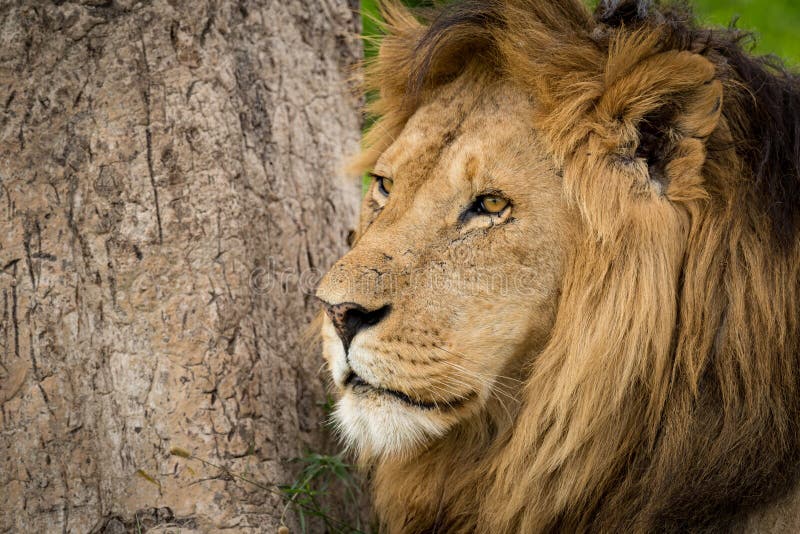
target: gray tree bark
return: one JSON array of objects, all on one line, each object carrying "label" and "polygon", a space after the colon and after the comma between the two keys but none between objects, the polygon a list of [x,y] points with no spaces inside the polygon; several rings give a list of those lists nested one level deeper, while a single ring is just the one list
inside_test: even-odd
[{"label": "gray tree bark", "polygon": [[6,0],[0,3],[0,460],[0,532],[108,532],[177,526],[183,531],[275,531],[283,505],[280,497],[227,476],[218,469],[169,454],[174,446],[265,484],[290,483],[297,468],[287,460],[325,445],[321,430],[323,387],[318,353],[298,339],[317,307],[306,288],[341,254],[357,208],[360,185],[339,179],[342,158],[358,150],[359,126],[358,102],[347,82],[361,53],[353,0],[114,0],[56,1]]}]

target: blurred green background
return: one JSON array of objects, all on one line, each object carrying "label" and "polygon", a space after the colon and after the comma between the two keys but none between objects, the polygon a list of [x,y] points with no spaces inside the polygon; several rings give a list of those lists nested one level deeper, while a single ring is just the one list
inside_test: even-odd
[{"label": "blurred green background", "polygon": [[[800,40],[797,35],[800,31],[800,0],[689,0],[701,20],[708,24],[727,26],[734,18],[738,19],[737,27],[754,31],[757,37],[756,52],[762,54],[772,53],[783,57],[789,65],[800,65]],[[376,5],[378,0],[362,0],[362,11],[364,15],[364,36],[375,36],[378,30],[373,20],[377,14]],[[374,54],[374,46],[366,42],[366,50],[368,55]],[[409,0],[405,3],[413,5],[422,3],[426,0]]]},{"label": "blurred green background", "polygon": [[796,0],[696,0],[694,3],[696,11],[702,20],[712,24],[727,25],[734,17],[738,17],[737,27],[754,31],[757,38],[756,52],[764,54],[772,53],[782,57],[791,65],[800,64],[800,41],[797,36],[800,25],[800,1]]}]

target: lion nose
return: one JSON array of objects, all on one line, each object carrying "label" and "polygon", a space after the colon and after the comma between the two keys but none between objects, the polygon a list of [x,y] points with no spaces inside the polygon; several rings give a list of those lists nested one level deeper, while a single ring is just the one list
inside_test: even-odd
[{"label": "lion nose", "polygon": [[391,307],[386,305],[374,310],[369,310],[358,304],[352,303],[343,303],[339,304],[326,306],[326,311],[334,326],[344,346],[346,352],[348,351],[350,344],[353,339],[362,329],[376,324],[388,315]]}]

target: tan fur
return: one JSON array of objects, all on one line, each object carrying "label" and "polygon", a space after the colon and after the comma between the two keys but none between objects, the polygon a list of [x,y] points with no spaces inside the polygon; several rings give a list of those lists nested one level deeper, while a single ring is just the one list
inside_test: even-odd
[{"label": "tan fur", "polygon": [[[391,196],[383,200],[374,183],[365,198],[357,243],[323,280],[318,295],[328,303],[355,302],[370,309],[391,304],[389,317],[355,337],[348,362],[327,317],[323,330],[325,354],[342,395],[338,413],[345,437],[374,475],[376,509],[385,532],[491,532],[717,530],[780,492],[792,479],[797,446],[798,246],[779,251],[769,243],[770,224],[750,202],[747,171],[736,151],[738,84],[713,54],[666,48],[660,26],[614,29],[595,23],[578,1],[510,0],[492,5],[491,14],[503,23],[456,26],[442,40],[424,41],[426,28],[399,5],[387,4],[388,33],[368,77],[381,96],[372,109],[381,116],[357,165],[396,180]],[[643,143],[643,124],[665,109],[672,110],[663,136],[669,147],[659,180],[637,150]],[[458,218],[473,198],[486,190],[500,191],[514,203],[508,220]],[[441,405],[424,411],[382,395],[358,395],[341,384],[349,367],[374,384]]]}]

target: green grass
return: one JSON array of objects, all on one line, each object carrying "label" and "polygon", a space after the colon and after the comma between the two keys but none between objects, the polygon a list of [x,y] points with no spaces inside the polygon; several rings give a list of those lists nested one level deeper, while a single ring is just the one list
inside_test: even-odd
[{"label": "green grass", "polygon": [[309,518],[315,517],[321,520],[327,532],[331,534],[363,534],[360,524],[352,525],[334,518],[323,503],[324,497],[332,492],[332,485],[337,485],[336,493],[343,490],[345,499],[349,505],[358,507],[358,494],[360,490],[358,483],[353,476],[353,467],[342,460],[342,455],[327,455],[310,452],[303,457],[294,460],[303,464],[302,471],[295,482],[290,485],[278,486],[286,501],[281,524],[287,512],[291,507],[297,515],[302,534],[307,534],[311,531],[309,527]]},{"label": "green grass", "polygon": [[[754,31],[758,37],[756,52],[762,54],[772,53],[783,57],[791,65],[800,64],[800,39],[798,39],[798,28],[800,28],[800,0],[694,0],[692,3],[699,18],[706,23],[725,27],[734,19],[738,19],[737,27]],[[362,11],[364,15],[364,36],[374,36],[379,33],[373,18],[377,16],[377,0],[362,0]],[[369,57],[375,53],[374,45],[366,44],[366,52]],[[409,4],[419,4],[422,0],[409,0]]]},{"label": "green grass", "polygon": [[[297,515],[301,534],[310,534],[313,530],[309,520],[314,517],[323,525],[326,533],[333,534],[365,534],[357,518],[355,526],[331,514],[325,505],[326,495],[343,495],[345,505],[351,509],[357,509],[359,505],[359,493],[361,489],[358,481],[354,476],[354,468],[343,460],[343,454],[331,455],[321,454],[309,451],[307,455],[291,460],[302,465],[302,469],[296,480],[292,484],[276,485],[251,478],[249,474],[234,472],[224,465],[214,463],[199,457],[184,449],[172,448],[169,454],[188,460],[192,460],[219,471],[229,478],[251,485],[266,492],[281,496],[285,503],[280,520],[281,528],[285,528],[287,513],[291,512]],[[136,474],[161,487],[161,483],[140,469]]]}]

